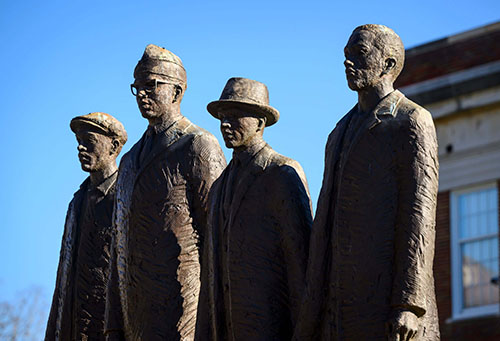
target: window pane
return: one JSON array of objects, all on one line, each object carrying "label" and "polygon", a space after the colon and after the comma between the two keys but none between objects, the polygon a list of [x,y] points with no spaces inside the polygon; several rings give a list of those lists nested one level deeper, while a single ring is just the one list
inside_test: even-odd
[{"label": "window pane", "polygon": [[[498,250],[498,237],[463,243],[461,247],[462,261],[462,279],[464,304],[464,308],[496,303],[498,302],[498,289],[497,285],[491,283],[491,279],[498,276],[498,253],[492,256],[493,250]],[[492,293],[495,289],[497,294]]]}]

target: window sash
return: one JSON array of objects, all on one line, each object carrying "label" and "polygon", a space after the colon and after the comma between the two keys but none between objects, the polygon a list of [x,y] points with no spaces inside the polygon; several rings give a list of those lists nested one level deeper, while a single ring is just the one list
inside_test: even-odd
[{"label": "window sash", "polygon": [[[499,232],[498,229],[498,189],[496,183],[489,183],[452,192],[450,199],[450,215],[451,242],[452,288],[452,318],[457,319],[468,318],[492,314],[500,314],[499,303],[488,305],[468,307],[464,307],[463,267],[462,260],[462,246],[467,243],[475,242],[494,238],[498,241]],[[495,188],[495,201],[497,209],[496,214],[496,232],[467,238],[460,238],[460,223],[459,200],[460,196],[466,194]]]}]

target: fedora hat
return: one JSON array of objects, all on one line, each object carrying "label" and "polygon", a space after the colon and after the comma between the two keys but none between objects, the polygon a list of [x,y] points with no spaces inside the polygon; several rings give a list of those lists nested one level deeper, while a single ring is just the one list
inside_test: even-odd
[{"label": "fedora hat", "polygon": [[243,78],[231,78],[227,81],[219,100],[211,102],[207,105],[207,109],[211,115],[219,119],[220,119],[219,111],[225,107],[236,106],[255,114],[266,117],[266,126],[270,126],[277,122],[279,118],[279,111],[269,105],[269,93],[265,84],[254,80]]}]

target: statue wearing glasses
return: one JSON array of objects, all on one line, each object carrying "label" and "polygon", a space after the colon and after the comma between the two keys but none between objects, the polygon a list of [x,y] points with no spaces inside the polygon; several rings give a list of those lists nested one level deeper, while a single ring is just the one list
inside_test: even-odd
[{"label": "statue wearing glasses", "polygon": [[119,170],[114,224],[116,231],[112,252],[111,278],[108,285],[107,316],[105,329],[108,339],[177,340],[191,340],[194,336],[194,332],[200,283],[200,244],[207,220],[206,200],[210,187],[225,168],[226,162],[219,144],[213,135],[191,123],[180,111],[180,105],[186,86],[186,73],[180,59],[169,51],[154,45],[148,45],[134,72],[135,81],[131,88],[142,116],[148,120],[149,125],[143,136],[122,159]]}]

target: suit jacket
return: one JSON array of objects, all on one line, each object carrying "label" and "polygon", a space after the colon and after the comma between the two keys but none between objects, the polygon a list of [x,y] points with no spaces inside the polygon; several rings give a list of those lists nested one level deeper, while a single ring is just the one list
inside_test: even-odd
[{"label": "suit jacket", "polygon": [[[109,247],[111,239],[112,214],[115,190],[116,174],[105,180],[105,186],[102,190],[102,195],[92,208],[94,215],[90,226],[81,226],[82,218],[82,208],[90,183],[89,177],[83,182],[70,203],[68,208],[62,241],[55,289],[47,326],[45,340],[71,340],[78,339],[81,332],[93,338],[104,339],[102,327],[104,322],[104,295],[100,295],[101,287],[106,286],[108,267],[100,268],[101,264],[84,264],[89,267],[98,266],[92,269],[91,279],[82,283],[75,282],[83,278],[76,278],[78,258],[85,253],[89,254],[98,263],[105,263],[110,260]],[[91,233],[98,234],[101,242],[104,243],[104,247],[92,249],[93,250],[79,248],[79,242],[83,229],[93,229]],[[87,301],[78,303],[90,305],[92,322],[90,329],[82,323],[89,316],[79,316],[83,313],[76,306],[76,291],[77,284],[81,290],[86,292],[80,294],[88,294]]]},{"label": "suit jacket", "polygon": [[290,339],[297,317],[304,280],[312,215],[305,176],[301,167],[298,163],[277,153],[266,144],[246,165],[242,164],[235,183],[230,207],[223,213],[224,194],[233,160],[213,186],[210,195],[209,226],[206,238],[196,336],[197,340],[265,340]]},{"label": "suit jacket", "polygon": [[191,123],[187,118],[183,117],[159,135],[146,159],[139,165],[139,157],[145,135],[121,160],[118,177],[114,221],[116,232],[114,242],[111,277],[108,288],[106,331],[122,330],[127,340],[193,340],[200,283],[200,263],[199,258],[200,238],[206,226],[206,203],[209,189],[225,167],[225,159],[218,143],[213,135]]},{"label": "suit jacket", "polygon": [[345,135],[351,120],[357,114],[357,106],[342,118],[330,135],[327,142],[324,177],[312,230],[306,288],[298,326],[295,333],[295,340],[385,340],[385,325],[394,309],[406,309],[415,313],[420,321],[418,340],[438,340],[439,334],[433,275],[433,266],[435,235],[435,211],[438,186],[438,162],[435,130],[430,113],[406,98],[396,90],[381,100],[374,110],[363,118],[351,137]]}]

